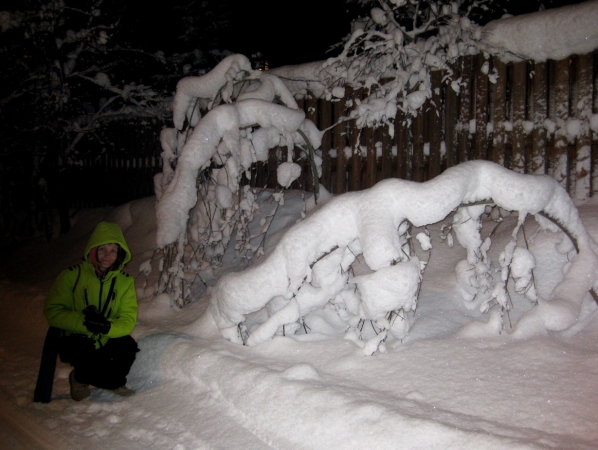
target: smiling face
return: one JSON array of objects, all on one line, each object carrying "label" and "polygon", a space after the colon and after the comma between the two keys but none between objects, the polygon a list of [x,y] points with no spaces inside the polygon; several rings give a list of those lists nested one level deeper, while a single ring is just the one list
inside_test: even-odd
[{"label": "smiling face", "polygon": [[119,248],[118,244],[111,243],[105,244],[98,247],[97,251],[98,267],[102,272],[106,272],[115,262],[118,256],[118,252]]}]

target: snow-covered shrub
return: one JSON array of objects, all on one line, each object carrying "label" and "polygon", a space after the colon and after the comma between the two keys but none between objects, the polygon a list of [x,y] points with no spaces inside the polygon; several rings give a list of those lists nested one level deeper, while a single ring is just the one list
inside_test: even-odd
[{"label": "snow-covered shrub", "polygon": [[[257,264],[239,273],[230,273],[219,279],[211,294],[209,313],[224,337],[234,342],[256,345],[281,332],[292,333],[300,329],[304,317],[316,311],[333,311],[346,326],[348,338],[362,343],[365,354],[372,354],[387,339],[402,339],[409,330],[409,317],[405,314],[415,309],[422,271],[425,266],[410,249],[409,224],[419,227],[439,222],[457,209],[451,231],[467,251],[467,259],[457,265],[457,275],[466,290],[466,301],[475,301],[482,311],[488,311],[490,303],[498,304],[503,312],[509,309],[507,283],[512,277],[516,289],[539,304],[520,320],[536,321],[543,330],[564,330],[575,323],[584,300],[596,282],[598,271],[597,245],[587,233],[568,194],[554,179],[544,176],[518,174],[488,161],[471,161],[449,169],[439,176],[424,183],[393,179],[384,180],[367,190],[344,194],[334,198],[288,230],[274,250]],[[564,279],[554,290],[549,299],[538,299],[531,275],[534,264],[532,253],[517,245],[516,238],[527,214],[534,216],[542,228],[554,229],[558,223],[579,251]],[[500,274],[497,279],[491,275],[487,257],[492,238],[480,239],[481,217],[488,204],[519,213],[519,221],[500,257]],[[249,329],[243,325],[247,316],[263,309],[267,310],[266,318]],[[362,255],[370,273],[350,277],[352,265]],[[370,321],[376,333],[364,340],[362,335],[363,321]]]}]

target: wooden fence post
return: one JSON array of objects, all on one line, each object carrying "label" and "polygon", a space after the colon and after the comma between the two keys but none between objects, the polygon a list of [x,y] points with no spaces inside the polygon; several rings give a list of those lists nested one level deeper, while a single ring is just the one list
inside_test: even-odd
[{"label": "wooden fence post", "polygon": [[444,139],[446,151],[446,167],[448,168],[457,164],[457,129],[459,121],[458,120],[458,95],[452,86],[452,82],[456,82],[459,78],[460,74],[460,69],[458,64],[453,64],[450,66],[452,73],[452,77],[449,79],[444,88],[445,96],[444,118],[445,128],[445,137]]},{"label": "wooden fence post", "polygon": [[492,122],[493,126],[492,141],[492,147],[490,160],[501,165],[505,165],[505,159],[506,133],[504,128],[504,124],[506,119],[506,97],[507,75],[507,69],[506,64],[501,61],[498,57],[493,57],[493,63],[497,76],[496,82],[492,88],[493,105],[492,112]]},{"label": "wooden fence post", "polygon": [[[344,193],[346,190],[347,165],[345,153],[345,148],[347,145],[347,136],[346,136],[348,125],[347,121],[336,125],[333,129],[334,148],[336,149],[336,172],[333,184],[333,194],[339,194]],[[335,103],[333,108],[334,112],[334,119],[337,123],[344,115],[346,106],[346,99],[350,94],[350,88],[346,86],[346,94],[344,98]]]},{"label": "wooden fence post", "polygon": [[[316,125],[318,124],[318,120],[319,112],[317,107],[318,103],[317,99],[314,100],[311,96],[307,95],[304,104],[304,110],[306,114],[306,118],[312,121]],[[306,191],[311,192],[314,190],[314,183],[313,176],[317,176],[317,174],[312,174],[311,168],[311,164],[309,162],[310,156],[307,154],[302,154],[305,164],[301,166],[306,168],[304,169],[305,177],[305,182],[304,186]]]},{"label": "wooden fence post", "polygon": [[390,136],[388,129],[388,125],[385,125],[377,129],[381,142],[381,152],[382,152],[380,160],[381,169],[379,172],[379,176],[376,181],[378,181],[389,178],[393,177],[393,165],[392,144]]},{"label": "wooden fence post", "polygon": [[[350,165],[351,169],[348,180],[348,191],[356,191],[361,190],[362,172],[362,165],[361,146],[360,146],[362,130],[357,128],[355,119],[349,120],[351,121],[346,122],[347,126],[346,132],[347,132],[348,145],[351,151]],[[352,108],[355,108],[355,99],[360,99],[365,95],[365,90],[362,88],[355,91],[351,97],[353,100]]]},{"label": "wooden fence post", "polygon": [[[575,154],[573,168],[573,188],[571,192],[571,196],[579,200],[583,200],[589,197],[591,190],[591,132],[588,126],[582,125],[576,141]],[[575,105],[574,113],[578,120],[585,121],[589,121],[592,115],[592,92],[593,70],[593,55],[590,54],[578,56],[576,69],[576,82],[577,88],[574,92],[573,106]]]},{"label": "wooden fence post", "polygon": [[[327,191],[332,192],[332,169],[330,153],[332,146],[332,134],[329,129],[322,137],[322,142],[321,146],[322,154],[322,174],[320,180],[321,184]],[[327,130],[332,124],[332,105],[330,101],[318,100],[318,106],[320,110],[319,121],[319,130]]]},{"label": "wooden fence post", "polygon": [[475,120],[475,132],[474,143],[471,156],[472,159],[482,159],[486,160],[488,157],[488,124],[489,120],[488,107],[488,75],[482,69],[487,62],[482,52],[475,57],[475,77],[474,94],[473,98],[474,102]]},{"label": "wooden fence post", "polygon": [[407,179],[408,149],[409,144],[408,133],[408,128],[405,123],[406,119],[404,112],[398,109],[395,119],[395,140],[397,148],[397,162],[396,167],[397,177],[403,179]]},{"label": "wooden fence post", "polygon": [[361,130],[356,127],[356,120],[352,120],[346,123],[351,125],[350,129],[347,130],[348,133],[349,147],[352,151],[350,161],[351,171],[348,182],[348,191],[357,191],[361,189],[361,175],[362,169],[361,164],[362,160],[361,156],[360,141]]},{"label": "wooden fence post", "polygon": [[442,72],[438,70],[431,72],[431,79],[432,93],[430,106],[426,114],[427,120],[426,120],[429,139],[429,162],[428,179],[432,179],[441,173],[442,169],[441,147],[442,141],[442,125],[440,113],[442,109],[441,105],[442,99],[441,95],[442,85]]},{"label": "wooden fence post", "polygon": [[555,62],[554,84],[551,86],[554,93],[554,105],[551,112],[553,120],[556,124],[556,130],[554,138],[554,144],[549,159],[549,174],[565,188],[569,191],[569,172],[568,141],[565,127],[567,119],[569,115],[569,58]]},{"label": "wooden fence post", "polygon": [[459,97],[459,111],[458,134],[457,140],[458,144],[457,152],[458,158],[458,163],[464,162],[470,160],[470,147],[471,143],[469,138],[470,132],[471,106],[472,80],[472,56],[468,55],[462,58],[461,76],[462,82]]},{"label": "wooden fence post", "polygon": [[543,62],[534,64],[534,68],[531,86],[532,93],[531,114],[531,118],[534,124],[532,140],[532,147],[528,165],[529,173],[536,174],[545,174],[547,169],[547,155],[546,148],[547,144],[546,131],[544,126],[544,122],[547,117],[547,64]]},{"label": "wooden fence post", "polygon": [[267,180],[267,187],[271,189],[276,189],[278,185],[277,178],[277,168],[279,164],[279,158],[278,156],[282,151],[281,147],[276,147],[269,150],[268,156],[267,167],[267,171],[268,175]]},{"label": "wooden fence post", "polygon": [[513,64],[513,77],[511,89],[511,96],[512,114],[511,119],[513,128],[512,137],[512,147],[511,156],[508,167],[513,170],[520,173],[525,173],[526,169],[525,144],[525,134],[524,123],[526,119],[526,102],[527,96],[526,92],[527,74],[527,61],[522,61]]},{"label": "wooden fence post", "polygon": [[[292,156],[292,161],[296,164],[300,166],[301,170],[300,176],[294,181],[292,185],[297,189],[302,190],[307,190],[306,183],[309,177],[309,171],[307,163],[307,156],[299,146],[295,146],[291,149],[285,148],[287,152],[287,158],[290,151]],[[306,105],[306,101],[305,96],[297,101],[298,109],[305,112]]]},{"label": "wooden fence post", "polygon": [[417,113],[417,116],[413,118],[412,127],[412,148],[413,152],[412,157],[412,165],[411,180],[421,182],[425,180],[424,175],[424,164],[425,166],[424,157],[424,119],[425,117],[424,112],[427,106],[428,108],[430,103],[429,98]]},{"label": "wooden fence post", "polygon": [[366,158],[366,173],[361,186],[363,188],[370,188],[376,183],[377,171],[377,151],[374,138],[375,132],[373,128],[367,127],[362,130],[362,141],[367,153]]}]

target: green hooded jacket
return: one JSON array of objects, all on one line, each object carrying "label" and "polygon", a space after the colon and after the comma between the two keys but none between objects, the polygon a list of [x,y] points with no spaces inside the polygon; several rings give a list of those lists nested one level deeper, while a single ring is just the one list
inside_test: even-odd
[{"label": "green hooded jacket", "polygon": [[[49,325],[64,330],[66,335],[73,334],[84,334],[96,340],[96,348],[102,347],[109,339],[130,335],[135,327],[138,309],[134,280],[121,269],[131,260],[131,254],[120,227],[116,223],[102,222],[93,231],[84,253],[84,261],[61,272],[50,289],[43,311]],[[125,252],[125,257],[118,267],[106,273],[103,278],[99,277],[90,258],[90,249],[109,243],[117,243]],[[83,309],[89,305],[95,305],[111,323],[111,327],[107,335],[99,335],[90,333],[83,324],[84,320]]]}]

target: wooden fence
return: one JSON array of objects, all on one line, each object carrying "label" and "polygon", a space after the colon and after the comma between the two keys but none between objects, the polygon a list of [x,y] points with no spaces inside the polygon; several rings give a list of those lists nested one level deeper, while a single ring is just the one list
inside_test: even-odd
[{"label": "wooden fence", "polygon": [[121,157],[106,155],[100,158],[86,158],[80,167],[72,167],[65,171],[63,176],[68,179],[68,185],[81,187],[68,191],[68,206],[77,209],[119,205],[129,201],[154,195],[154,189],[153,178],[155,174],[162,171],[162,160],[160,156],[137,157]]},{"label": "wooden fence", "polygon": [[[438,175],[447,168],[468,160],[481,159],[490,160],[521,173],[547,174],[557,179],[573,197],[584,199],[598,191],[598,133],[590,130],[590,122],[598,127],[598,119],[591,117],[597,112],[598,70],[598,53],[569,57],[563,61],[504,63],[496,58],[484,59],[483,55],[462,57],[453,67],[454,79],[461,79],[459,95],[444,80],[444,71],[433,72],[431,77],[433,97],[421,108],[422,112],[409,123],[400,111],[394,122],[394,138],[385,128],[356,130],[354,121],[344,122],[325,133],[321,149],[322,165],[321,185],[334,194],[368,188],[384,178],[395,177],[417,181],[426,181]],[[312,98],[300,102],[308,117],[323,131],[349,113],[344,100],[333,103]],[[276,168],[279,162],[286,160],[286,150],[277,149],[271,153],[269,162],[258,165],[251,183],[259,186],[276,187]],[[308,190],[313,189],[307,162],[304,158],[299,161],[303,167],[302,175],[291,187]]]},{"label": "wooden fence", "polygon": [[160,129],[165,125],[154,119],[139,119],[144,121],[143,127],[139,121],[116,122],[110,125],[109,133],[114,147],[98,155],[92,152],[77,165],[71,165],[60,172],[60,190],[67,198],[68,206],[75,209],[120,205],[128,201],[154,195],[153,176],[162,170],[161,148],[159,140]]}]

